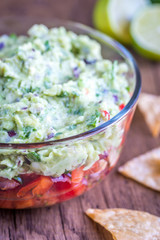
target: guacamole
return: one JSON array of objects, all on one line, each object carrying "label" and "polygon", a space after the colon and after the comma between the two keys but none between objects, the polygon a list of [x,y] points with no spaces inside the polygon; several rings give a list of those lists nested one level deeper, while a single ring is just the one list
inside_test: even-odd
[{"label": "guacamole", "polygon": [[[0,37],[0,143],[29,143],[46,141],[60,139],[78,134],[94,128],[107,121],[119,112],[126,104],[130,100],[129,86],[126,77],[126,73],[128,70],[126,63],[113,62],[102,57],[101,52],[101,47],[99,43],[84,35],[79,35],[67,30],[63,27],[49,29],[43,25],[35,25],[28,30],[28,36],[4,35]],[[68,146],[64,145],[32,150],[12,150],[0,149],[0,176],[5,177],[10,179],[19,174],[34,172],[40,174],[54,176],[59,176],[65,172],[70,171],[81,165],[89,168],[99,158],[99,154],[114,145],[116,147],[120,143],[122,134],[120,127],[116,126],[94,138],[77,142]]]}]

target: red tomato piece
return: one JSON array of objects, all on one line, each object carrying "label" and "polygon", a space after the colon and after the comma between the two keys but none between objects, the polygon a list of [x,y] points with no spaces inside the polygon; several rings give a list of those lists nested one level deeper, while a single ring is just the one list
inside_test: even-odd
[{"label": "red tomato piece", "polygon": [[[17,196],[17,197],[21,197],[21,198],[27,195],[27,193],[30,193],[28,192],[35,188],[38,184],[39,182],[39,178],[37,179],[32,182],[31,182],[28,184],[24,186],[18,191]],[[32,196],[32,195],[30,192],[31,196]]]},{"label": "red tomato piece", "polygon": [[12,209],[13,207],[13,201],[5,200],[0,200],[0,208]]},{"label": "red tomato piece", "polygon": [[79,185],[79,186],[74,189],[74,195],[77,196],[81,195],[86,189],[86,185],[82,184]]},{"label": "red tomato piece", "polygon": [[53,183],[52,179],[49,177],[44,176],[40,176],[39,181],[37,185],[32,191],[33,196],[38,195],[43,195],[45,193],[52,187]]},{"label": "red tomato piece", "polygon": [[119,105],[119,110],[121,111],[125,106],[123,103]]},{"label": "red tomato piece", "polygon": [[82,170],[82,166],[81,168],[76,169],[72,171],[72,180],[71,178],[72,182],[73,183],[78,183],[82,181],[84,175],[84,171]]},{"label": "red tomato piece", "polygon": [[110,113],[108,111],[104,110],[100,111],[102,112],[102,116],[107,120],[110,120]]},{"label": "red tomato piece", "polygon": [[27,200],[26,199],[22,200],[14,201],[13,204],[15,209],[21,209],[28,208],[36,206],[34,200],[35,199],[29,199]]}]

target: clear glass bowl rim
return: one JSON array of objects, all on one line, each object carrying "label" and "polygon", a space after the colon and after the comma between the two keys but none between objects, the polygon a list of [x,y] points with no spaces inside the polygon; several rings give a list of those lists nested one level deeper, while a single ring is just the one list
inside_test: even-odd
[{"label": "clear glass bowl rim", "polygon": [[115,124],[119,121],[133,108],[137,101],[141,90],[141,77],[139,69],[135,60],[130,52],[122,45],[118,42],[107,35],[104,34],[92,28],[80,23],[69,21],[56,19],[53,21],[54,25],[54,26],[59,25],[66,27],[73,27],[85,32],[84,34],[92,35],[93,38],[96,37],[100,39],[109,46],[115,50],[126,60],[129,62],[129,63],[133,68],[135,75],[135,88],[132,96],[129,101],[126,105],[121,111],[108,121],[102,124],[97,127],[85,132],[65,138],[60,139],[56,140],[39,142],[25,143],[0,143],[0,148],[24,149],[43,148],[41,147],[54,146],[64,144],[88,138],[103,131],[107,128]]}]

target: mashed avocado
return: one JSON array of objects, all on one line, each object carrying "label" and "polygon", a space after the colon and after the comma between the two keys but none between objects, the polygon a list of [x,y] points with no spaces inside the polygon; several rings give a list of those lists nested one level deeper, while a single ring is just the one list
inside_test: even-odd
[{"label": "mashed avocado", "polygon": [[[52,140],[64,138],[84,132],[97,126],[110,119],[120,111],[120,106],[125,104],[130,100],[129,87],[125,75],[128,66],[124,63],[112,62],[101,57],[101,47],[98,42],[84,35],[78,35],[69,31],[62,27],[49,29],[43,25],[34,25],[28,32],[28,36],[4,35],[0,37],[0,142],[5,143],[28,143]],[[118,146],[122,134],[119,127],[114,127],[96,138],[85,140],[66,146],[49,147],[34,151],[24,150],[0,150],[0,176],[10,178],[22,173],[34,172],[46,175],[58,176],[79,166],[84,164],[86,168],[90,166],[98,159],[98,155],[111,146]]]}]

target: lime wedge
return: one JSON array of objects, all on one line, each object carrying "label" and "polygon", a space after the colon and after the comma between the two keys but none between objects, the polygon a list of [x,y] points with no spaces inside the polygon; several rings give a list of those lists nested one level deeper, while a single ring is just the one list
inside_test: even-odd
[{"label": "lime wedge", "polygon": [[95,27],[99,30],[107,34],[112,36],[113,34],[112,30],[111,30],[109,21],[107,12],[107,8],[108,6],[109,0],[98,0],[95,5],[93,13],[93,22]]},{"label": "lime wedge", "polygon": [[131,42],[131,36],[130,38],[129,28],[130,22],[132,19],[134,15],[140,7],[144,7],[147,3],[149,1],[145,0],[98,0],[95,6],[93,14],[93,21],[96,28],[112,36],[122,42],[127,44]]},{"label": "lime wedge", "polygon": [[155,5],[150,5],[141,10],[134,18],[131,24],[131,26],[130,31],[133,43],[133,47],[142,55],[148,58],[155,60],[160,60],[160,5],[158,4],[153,4]]},{"label": "lime wedge", "polygon": [[160,0],[150,0],[152,4],[159,3],[160,3]]}]

